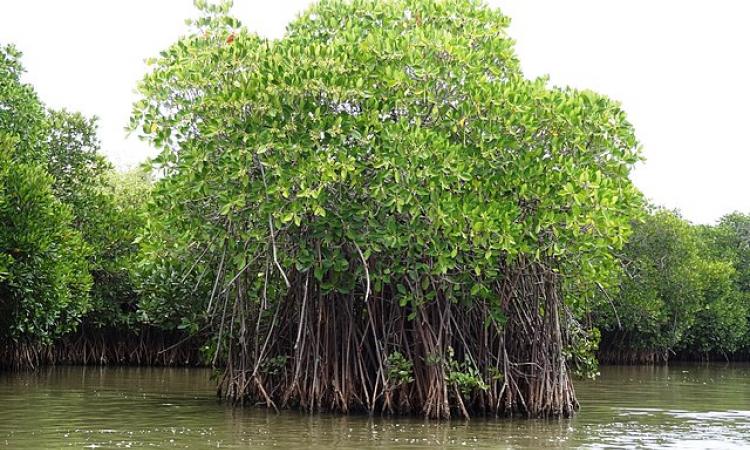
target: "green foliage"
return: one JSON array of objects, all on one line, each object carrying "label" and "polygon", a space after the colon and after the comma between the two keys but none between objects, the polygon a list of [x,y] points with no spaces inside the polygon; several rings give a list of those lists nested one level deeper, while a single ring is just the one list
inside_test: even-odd
[{"label": "green foliage", "polygon": [[19,81],[24,69],[20,62],[21,53],[11,46],[0,46],[0,340],[22,340],[47,342],[75,328],[81,317],[90,307],[88,292],[91,282],[86,260],[91,250],[71,223],[73,218],[70,208],[55,197],[53,188],[54,179],[45,168],[48,152],[47,140],[49,125],[45,112],[32,87]]},{"label": "green foliage", "polygon": [[703,229],[703,234],[708,246],[707,250],[713,256],[724,260],[731,261],[737,272],[736,281],[738,290],[746,294],[750,293],[750,214],[735,212],[722,217],[718,225],[714,227],[707,227]]},{"label": "green foliage", "polygon": [[[196,333],[211,321],[221,300],[241,288],[252,303],[267,307],[287,295],[290,277],[307,275],[321,293],[396,297],[409,321],[415,319],[420,306],[443,299],[464,305],[488,302],[484,326],[506,327],[508,315],[497,288],[509,267],[538,262],[562,277],[568,309],[577,317],[589,312],[602,332],[605,350],[727,356],[750,348],[750,214],[730,213],[715,226],[694,227],[672,212],[658,209],[643,215],[640,195],[628,178],[630,168],[640,158],[634,133],[618,104],[592,92],[549,87],[545,79],[525,80],[506,29],[510,19],[476,0],[420,1],[324,0],[291,23],[283,40],[267,40],[248,32],[229,12],[231,3],[195,2],[203,15],[192,23],[194,32],[149,61],[153,69],[139,86],[143,98],[134,105],[131,127],[162,150],[149,168],[119,175],[100,153],[95,119],[63,110],[47,112],[31,86],[22,83],[21,53],[11,45],[0,48],[0,338],[49,340],[74,329],[81,320],[96,326],[136,327],[140,322]],[[564,356],[581,376],[597,374],[598,329],[585,329],[572,320]],[[449,381],[470,390],[482,387],[478,370],[435,353],[425,363],[446,364]],[[413,362],[396,350],[387,353],[388,378],[397,385],[413,381]],[[277,374],[287,358],[279,354],[265,362],[264,370]],[[152,184],[151,171],[159,172],[158,182]]]},{"label": "green foliage", "polygon": [[645,221],[636,225],[634,235],[625,247],[622,262],[623,268],[618,292],[610,306],[603,299],[597,319],[609,346],[621,349],[640,351],[666,351],[675,347],[681,340],[684,334],[692,325],[701,306],[704,280],[701,273],[696,269],[702,266],[700,242],[697,234],[690,224],[671,211],[658,210],[646,217]]},{"label": "green foliage", "polygon": [[183,228],[177,228],[174,221],[175,217],[170,215],[171,220],[166,220],[165,216],[171,213],[162,207],[156,195],[155,200],[147,206],[148,210],[146,222],[137,239],[139,250],[131,270],[131,276],[136,282],[139,307],[139,321],[167,329],[197,330],[202,325],[201,318],[212,295],[215,273],[219,269],[211,259],[211,245],[199,249],[196,243],[190,240],[190,225]]},{"label": "green foliage", "polygon": [[99,153],[100,145],[96,132],[96,118],[89,119],[78,113],[72,113],[64,110],[48,112],[49,132],[47,139],[47,169],[54,179],[54,192],[57,197],[72,208],[76,217],[77,228],[84,230],[96,227],[91,222],[96,220],[96,205],[104,201],[102,197],[107,174],[112,170],[111,164]]},{"label": "green foliage", "polygon": [[89,249],[77,231],[70,226],[72,215],[68,207],[55,198],[52,189],[53,179],[41,165],[18,158],[17,140],[0,131],[0,235],[0,339],[28,339],[46,342],[74,329],[81,317],[90,308],[88,294],[91,283],[86,261]]},{"label": "green foliage", "polygon": [[635,228],[635,234],[626,247],[623,255],[619,291],[613,299],[601,297],[596,320],[604,335],[605,350],[615,352],[659,352],[664,355],[677,351],[688,357],[709,358],[715,356],[728,357],[742,348],[748,337],[748,296],[744,285],[748,252],[747,216],[737,213],[725,216],[717,226],[693,226],[671,211],[655,210]]},{"label": "green foliage", "polygon": [[54,190],[56,197],[72,209],[74,226],[79,230],[91,250],[88,260],[93,282],[91,293],[92,311],[86,318],[86,322],[98,326],[115,326],[132,327],[137,324],[135,287],[131,281],[130,268],[132,256],[137,253],[138,247],[134,241],[145,220],[142,215],[149,189],[148,176],[140,170],[125,174],[116,173],[109,162],[100,154],[100,144],[97,134],[96,118],[86,118],[80,114],[61,110],[47,113],[50,126],[47,141],[48,171],[54,178]]},{"label": "green foliage", "polygon": [[740,348],[746,338],[748,331],[748,311],[746,302],[742,301],[742,296],[735,288],[734,280],[736,276],[735,270],[730,261],[709,261],[703,263],[700,271],[705,285],[702,304],[696,315],[692,325],[681,343],[681,349],[687,353],[695,355],[720,355],[726,358]]},{"label": "green foliage", "polygon": [[99,153],[100,144],[96,135],[96,120],[63,110],[46,112],[31,87],[20,82],[21,68],[19,52],[9,46],[0,48],[0,136],[2,140],[0,210],[0,303],[2,325],[0,338],[45,343],[75,329],[82,320],[100,325],[131,324],[136,320],[132,309],[123,311],[120,305],[135,302],[134,289],[129,279],[128,257],[137,250],[133,242],[142,223],[140,212],[147,191],[145,181],[135,182],[137,176],[121,177],[115,175],[110,164]]},{"label": "green foliage", "polygon": [[453,349],[449,348],[447,363],[446,378],[449,385],[453,386],[460,391],[462,395],[467,396],[478,390],[486,390],[488,387],[475,364],[465,361],[460,362],[454,359]]},{"label": "green foliage", "polygon": [[0,131],[17,139],[15,146],[17,150],[15,158],[20,161],[42,163],[46,162],[46,140],[48,129],[44,108],[32,87],[21,82],[21,76],[25,72],[20,61],[22,54],[13,45],[0,45]]},{"label": "green foliage", "polygon": [[264,362],[261,368],[262,373],[273,376],[278,374],[282,372],[286,365],[288,357],[284,355],[278,355],[274,357],[269,359]]},{"label": "green foliage", "polygon": [[563,351],[565,358],[569,361],[574,374],[579,377],[593,379],[599,375],[599,364],[596,355],[601,337],[600,329],[594,328],[587,330],[580,326],[577,322],[573,322],[573,329],[569,330],[570,342],[568,346]]},{"label": "green foliage", "polygon": [[397,351],[396,351],[388,355],[387,362],[388,380],[395,386],[411,383],[414,381],[413,374],[413,362],[407,359],[404,355]]},{"label": "green foliage", "polygon": [[369,284],[373,295],[396,294],[407,309],[441,297],[470,304],[473,298],[499,302],[496,287],[505,267],[524,261],[549,263],[576,286],[607,277],[614,264],[611,252],[624,244],[641,198],[627,176],[639,156],[633,131],[619,105],[593,92],[552,88],[543,80],[524,80],[507,31],[508,18],[479,2],[466,0],[440,1],[358,1],[322,1],[290,25],[283,40],[268,41],[248,32],[221,7],[205,7],[194,31],[151,60],[152,70],[139,85],[143,98],[134,105],[131,127],[163,150],[152,166],[165,174],[155,186],[150,221],[142,238],[143,310],[150,320],[195,323],[218,295],[237,288],[238,274],[248,273],[248,296],[256,301],[282,297],[291,273],[311,273],[322,292],[362,292]]},{"label": "green foliage", "polygon": [[699,228],[704,244],[704,253],[718,267],[708,273],[708,287],[705,307],[701,312],[690,342],[684,345],[684,351],[691,353],[715,353],[725,357],[737,350],[747,355],[750,344],[750,276],[750,215],[736,212],[722,217],[718,225]]},{"label": "green foliage", "polygon": [[88,237],[96,252],[92,268],[94,283],[91,293],[94,311],[87,317],[87,321],[98,326],[113,326],[128,329],[136,328],[140,322],[137,314],[138,304],[137,286],[132,275],[139,249],[137,238],[146,221],[145,210],[152,183],[150,175],[138,168],[124,173],[109,171],[103,175],[101,190],[90,211],[99,215],[92,223]]}]

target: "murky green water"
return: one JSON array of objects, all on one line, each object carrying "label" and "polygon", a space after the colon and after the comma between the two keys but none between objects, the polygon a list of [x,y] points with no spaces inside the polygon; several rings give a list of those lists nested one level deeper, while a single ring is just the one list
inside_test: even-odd
[{"label": "murky green water", "polygon": [[217,402],[206,371],[194,369],[93,368],[70,367],[49,369],[35,374],[0,374],[0,447],[18,449],[64,448],[238,448],[262,446],[288,448],[366,448],[467,447],[529,449],[552,448],[750,448],[750,366],[674,366],[670,368],[604,367],[601,378],[593,382],[579,382],[577,390],[584,409],[573,419],[545,421],[475,419],[470,421],[432,422],[416,419],[394,419],[303,414],[288,412],[277,414],[256,408],[234,409]]}]

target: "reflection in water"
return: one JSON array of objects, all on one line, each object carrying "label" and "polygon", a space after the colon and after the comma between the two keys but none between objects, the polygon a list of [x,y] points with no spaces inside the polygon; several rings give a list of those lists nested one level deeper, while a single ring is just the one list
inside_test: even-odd
[{"label": "reflection in water", "polygon": [[286,411],[278,415],[261,408],[234,409],[216,401],[208,370],[198,369],[96,368],[70,367],[52,368],[33,374],[0,374],[0,447],[19,449],[58,448],[238,448],[252,446],[275,446],[285,448],[361,448],[472,447],[522,449],[555,448],[742,448],[750,445],[750,365],[712,366],[635,367],[603,367],[601,379],[577,383],[577,390],[584,409],[574,418],[568,420],[476,419],[469,421],[434,422],[411,418],[389,418],[357,416],[310,415]]}]

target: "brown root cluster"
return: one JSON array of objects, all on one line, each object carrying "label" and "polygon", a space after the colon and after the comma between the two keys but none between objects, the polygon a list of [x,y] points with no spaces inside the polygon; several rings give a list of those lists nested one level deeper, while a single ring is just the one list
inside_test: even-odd
[{"label": "brown root cluster", "polygon": [[639,350],[617,349],[605,349],[597,353],[597,359],[601,364],[616,365],[660,365],[667,364],[670,358],[668,350]]},{"label": "brown root cluster", "polygon": [[83,328],[76,332],[65,336],[49,345],[27,342],[11,342],[0,345],[0,367],[19,370],[35,369],[47,365],[122,365],[145,366],[197,366],[202,364],[199,352],[198,341],[180,332],[171,332],[145,326],[135,330],[126,330],[103,328]]},{"label": "brown root cluster", "polygon": [[[388,286],[380,294],[358,293],[324,293],[309,273],[296,272],[288,274],[290,287],[282,298],[274,302],[248,301],[241,276],[235,289],[224,298],[224,312],[215,321],[221,324],[219,348],[226,363],[219,385],[219,394],[236,403],[263,404],[270,408],[297,408],[308,411],[359,412],[374,414],[411,414],[434,418],[519,415],[530,417],[569,416],[579,407],[564,355],[567,339],[558,275],[540,264],[528,264],[506,275],[494,288],[502,304],[493,306],[486,300],[449,301],[438,291],[435,299],[420,304],[401,306]],[[499,306],[502,310],[503,322],[492,311]]]}]

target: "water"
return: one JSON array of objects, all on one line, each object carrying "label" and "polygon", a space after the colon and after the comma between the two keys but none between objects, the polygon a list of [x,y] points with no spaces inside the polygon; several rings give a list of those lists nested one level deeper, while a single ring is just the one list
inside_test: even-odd
[{"label": "water", "polygon": [[234,409],[217,401],[206,369],[93,368],[73,367],[52,368],[33,374],[0,374],[0,448],[25,449],[62,448],[228,448],[269,447],[319,449],[338,448],[498,448],[521,449],[564,448],[750,448],[750,365],[712,365],[707,366],[673,366],[669,368],[630,367],[604,367],[598,380],[577,383],[577,389],[583,408],[575,418],[567,420],[498,420],[474,419],[469,421],[433,422],[412,418],[371,418],[359,416],[312,415],[290,412],[278,414],[257,408]]}]

